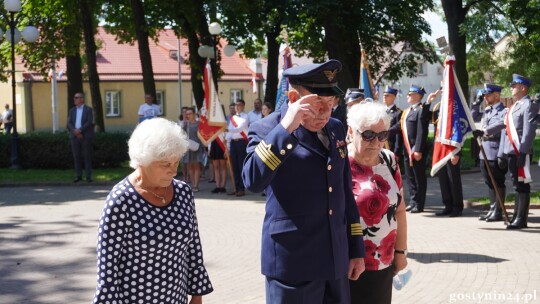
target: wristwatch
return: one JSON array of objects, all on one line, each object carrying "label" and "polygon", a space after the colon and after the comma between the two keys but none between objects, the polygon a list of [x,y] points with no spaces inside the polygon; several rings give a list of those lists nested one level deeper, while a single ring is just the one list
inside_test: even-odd
[{"label": "wristwatch", "polygon": [[407,256],[408,252],[408,250],[406,249],[402,250],[398,250],[396,248],[394,252],[399,254],[403,254],[403,255]]}]

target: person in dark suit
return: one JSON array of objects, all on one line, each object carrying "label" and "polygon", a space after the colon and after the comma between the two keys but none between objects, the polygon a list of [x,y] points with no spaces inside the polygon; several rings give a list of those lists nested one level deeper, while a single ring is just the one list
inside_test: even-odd
[{"label": "person in dark suit", "polygon": [[93,109],[84,104],[84,94],[79,92],[74,95],[74,107],[71,108],[68,114],[68,121],[67,126],[73,154],[76,177],[75,177],[74,182],[76,183],[82,180],[82,172],[83,160],[84,158],[85,176],[87,182],[91,182],[92,139],[94,135],[93,120]]},{"label": "person in dark suit", "polygon": [[[437,175],[441,191],[442,202],[445,208],[440,212],[435,213],[436,216],[442,216],[457,217],[461,216],[464,207],[463,200],[463,192],[460,169],[461,151],[460,151],[455,155],[451,156],[450,160],[438,170]],[[432,110],[430,110],[431,103],[442,93],[442,89],[440,89],[428,95],[426,102],[423,107],[427,117],[430,118],[434,128],[435,135],[437,135],[438,121],[441,103],[440,101],[434,105]]]},{"label": "person in dark suit", "polygon": [[391,87],[387,86],[383,94],[383,100],[386,106],[386,112],[391,118],[389,131],[388,144],[388,149],[394,153],[398,158],[403,152],[403,142],[401,128],[401,119],[402,111],[396,106],[394,102],[397,96],[398,90]]},{"label": "person in dark suit", "polygon": [[347,110],[351,107],[356,104],[358,104],[364,100],[365,98],[364,89],[358,88],[349,88],[346,93],[345,96],[345,102]]},{"label": "person in dark suit", "polygon": [[412,84],[408,93],[407,101],[411,106],[402,113],[401,126],[405,150],[404,151],[404,157],[405,171],[409,187],[409,203],[406,209],[412,213],[419,213],[424,211],[425,200],[427,188],[426,161],[428,149],[428,144],[427,144],[429,117],[423,109],[421,101],[426,92],[423,88]]},{"label": "person in dark suit", "polygon": [[347,108],[344,104],[340,104],[340,98],[335,98],[334,103],[334,105],[332,109],[331,117],[337,119],[342,122],[343,125],[346,130],[347,128]]},{"label": "person in dark suit", "polygon": [[513,79],[511,83],[511,92],[515,103],[509,108],[505,119],[506,123],[506,136],[503,136],[501,140],[502,149],[500,149],[498,156],[504,157],[508,159],[509,170],[512,180],[515,193],[515,207],[511,222],[506,228],[509,229],[518,229],[527,228],[527,223],[530,200],[530,183],[532,180],[530,174],[530,164],[533,151],[533,143],[537,126],[537,118],[539,107],[538,101],[532,102],[528,94],[528,90],[532,83],[529,79],[521,75],[513,74]]},{"label": "person in dark suit", "polygon": [[[482,145],[487,159],[485,159],[482,153],[478,153],[481,161],[480,167],[486,184],[489,188],[490,209],[487,214],[480,216],[478,220],[484,220],[488,222],[499,221],[503,221],[502,209],[497,200],[495,187],[504,203],[504,200],[506,195],[505,178],[508,168],[507,161],[503,158],[498,158],[498,152],[500,147],[501,135],[505,127],[504,122],[507,110],[501,101],[501,95],[502,87],[494,84],[485,84],[482,93],[471,106],[471,116],[475,122],[480,122],[480,126],[477,130],[473,131],[473,136],[481,138]],[[495,183],[493,184],[486,167],[490,167]],[[484,101],[486,105],[483,112],[480,111],[480,106]]]},{"label": "person in dark suit", "polygon": [[298,66],[285,70],[283,76],[287,76],[290,83],[289,104],[250,126],[248,151],[243,170],[243,179],[247,188],[254,192],[266,191],[266,212],[263,224],[261,258],[262,272],[266,277],[266,303],[350,303],[349,279],[356,280],[365,268],[363,259],[365,253],[359,216],[352,190],[351,172],[347,155],[347,147],[344,128],[338,120],[330,117],[334,99],[343,93],[337,85],[336,75],[341,69],[341,63],[335,59],[324,63]]}]

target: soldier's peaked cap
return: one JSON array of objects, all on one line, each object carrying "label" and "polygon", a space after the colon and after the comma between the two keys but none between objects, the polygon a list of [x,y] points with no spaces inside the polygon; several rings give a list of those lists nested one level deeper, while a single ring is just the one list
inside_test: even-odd
[{"label": "soldier's peaked cap", "polygon": [[321,96],[337,96],[345,94],[338,86],[336,74],[342,70],[342,64],[337,60],[332,60],[334,59],[318,64],[310,64],[292,67],[283,72],[283,76],[288,77],[289,83],[295,85],[299,85],[305,88],[313,94]]}]

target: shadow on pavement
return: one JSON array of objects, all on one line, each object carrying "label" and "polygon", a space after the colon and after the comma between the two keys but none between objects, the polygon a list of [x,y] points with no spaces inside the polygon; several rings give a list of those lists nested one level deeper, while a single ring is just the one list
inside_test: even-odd
[{"label": "shadow on pavement", "polygon": [[463,263],[467,264],[476,263],[498,263],[503,262],[508,260],[490,256],[477,254],[461,253],[450,252],[430,253],[422,253],[412,252],[407,255],[408,258],[413,259],[420,263],[426,264],[437,263]]}]

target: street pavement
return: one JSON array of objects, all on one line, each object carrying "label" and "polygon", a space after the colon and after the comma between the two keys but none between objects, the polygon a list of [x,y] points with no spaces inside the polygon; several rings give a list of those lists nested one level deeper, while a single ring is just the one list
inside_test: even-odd
[{"label": "street pavement", "polygon": [[[426,212],[419,214],[408,214],[408,230],[409,268],[413,273],[409,282],[402,290],[393,292],[393,303],[540,303],[540,209],[531,209],[528,229],[508,232],[502,222],[488,223],[476,220],[483,211],[473,208],[465,209],[462,218],[435,217],[434,213],[442,209],[437,178],[429,178]],[[96,283],[95,253],[97,226],[104,200],[112,184],[57,185],[0,186],[0,304],[91,303]],[[260,273],[260,238],[264,209],[264,196],[251,193],[241,198],[209,193],[215,185],[202,180],[200,193],[196,193],[196,205],[205,261],[215,292],[202,298],[205,304],[264,303],[264,278]],[[465,199],[487,196],[487,189],[478,171],[462,175]],[[532,169],[533,178],[540,179],[540,168],[535,165]],[[537,180],[531,188],[539,189],[540,184]]]}]

